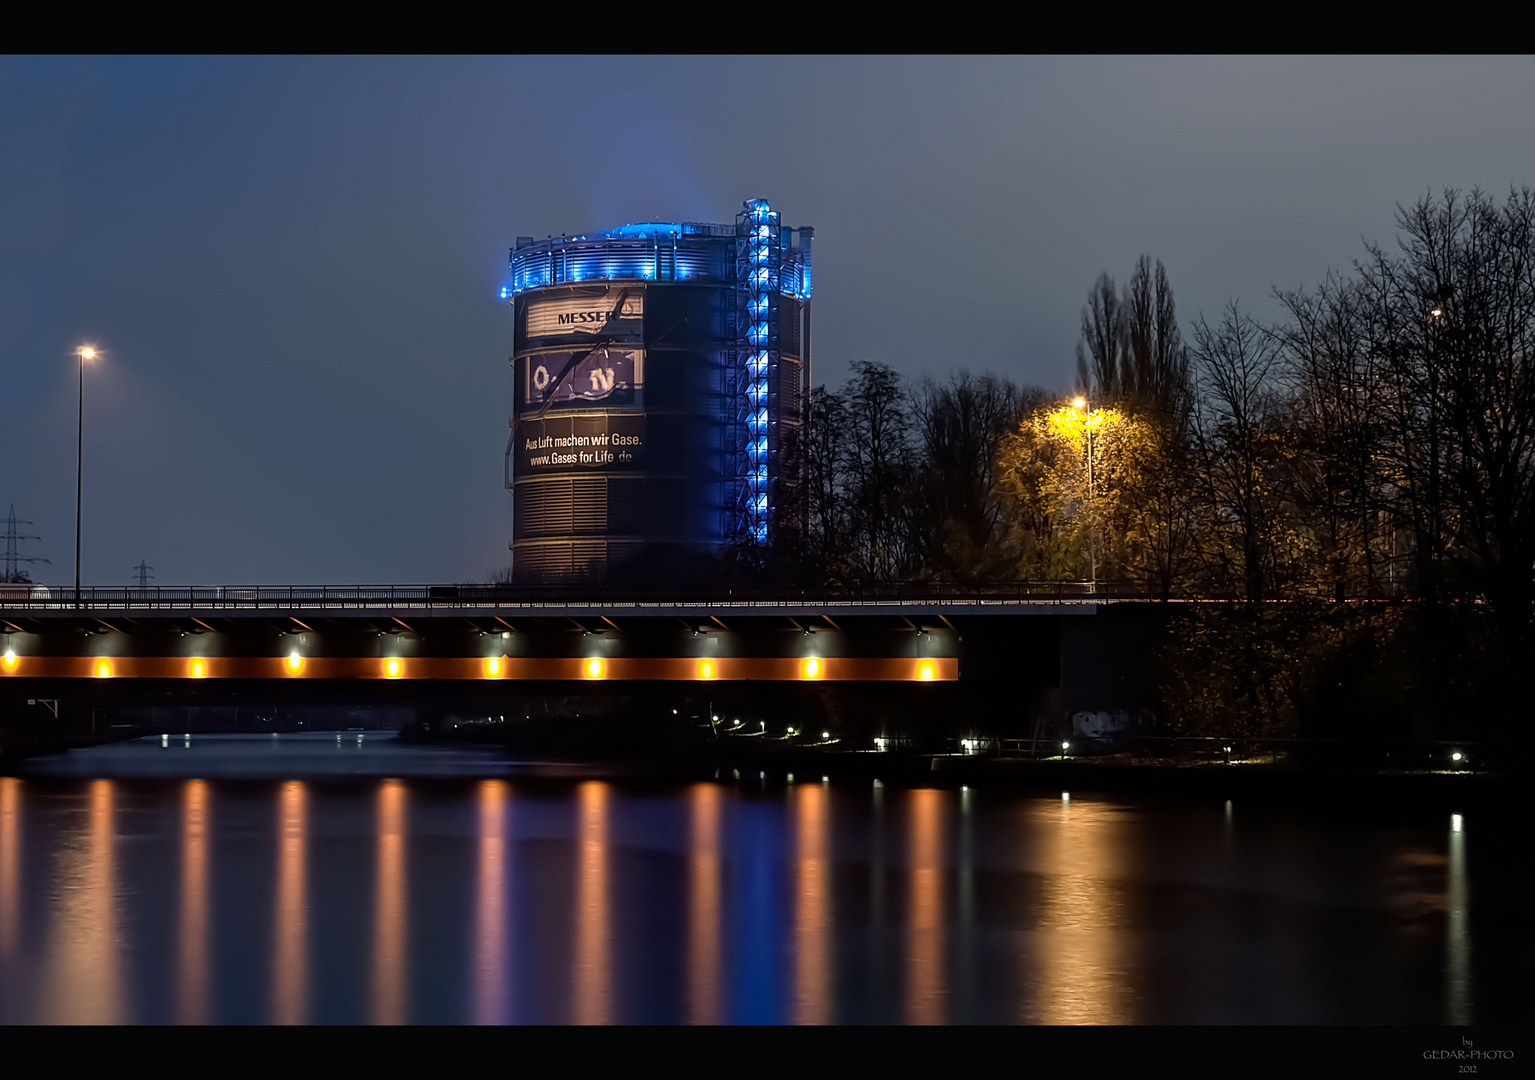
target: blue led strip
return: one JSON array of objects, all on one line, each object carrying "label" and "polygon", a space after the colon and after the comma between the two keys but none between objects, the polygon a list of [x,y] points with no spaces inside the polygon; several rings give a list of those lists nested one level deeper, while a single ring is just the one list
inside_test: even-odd
[{"label": "blue led strip", "polygon": [[[501,299],[508,300],[521,293],[546,286],[603,280],[720,281],[741,279],[733,271],[732,242],[741,240],[736,227],[688,223],[633,225],[576,236],[550,238],[510,251],[511,282],[500,289]],[[808,236],[799,248],[774,246],[771,257],[780,294],[806,300],[811,293]],[[783,237],[776,213],[768,210],[772,235]]]},{"label": "blue led strip", "polygon": [[775,444],[770,383],[777,365],[777,316],[781,261],[781,232],[779,216],[764,200],[750,200],[737,219],[737,283],[739,341],[738,346],[737,405],[742,447],[738,478],[739,539],[757,545],[766,544],[772,511],[772,486]]}]

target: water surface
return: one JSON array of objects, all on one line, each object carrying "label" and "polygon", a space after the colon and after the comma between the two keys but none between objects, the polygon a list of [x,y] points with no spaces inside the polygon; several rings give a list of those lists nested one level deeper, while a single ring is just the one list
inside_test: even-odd
[{"label": "water surface", "polygon": [[511,763],[490,752],[407,747],[377,734],[158,737],[41,759],[0,780],[0,1023],[971,1023],[1114,1024],[1213,1023],[1528,1023],[1531,883],[1521,842],[1475,814],[1413,808],[1341,813],[1310,807],[897,786],[753,773],[693,784],[602,780]]}]

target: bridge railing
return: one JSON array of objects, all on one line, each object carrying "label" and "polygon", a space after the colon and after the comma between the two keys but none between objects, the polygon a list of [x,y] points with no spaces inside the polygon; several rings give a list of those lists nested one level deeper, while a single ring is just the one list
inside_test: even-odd
[{"label": "bridge railing", "polygon": [[27,584],[0,584],[0,609],[16,611],[111,610],[405,609],[458,608],[536,608],[549,607],[634,608],[690,606],[771,608],[776,607],[962,605],[1073,604],[1156,599],[1141,583],[1113,581],[1087,582],[958,583],[936,582],[842,586],[788,587],[721,586],[694,588],[601,587],[577,585],[497,585],[211,586],[85,587],[80,590]]}]

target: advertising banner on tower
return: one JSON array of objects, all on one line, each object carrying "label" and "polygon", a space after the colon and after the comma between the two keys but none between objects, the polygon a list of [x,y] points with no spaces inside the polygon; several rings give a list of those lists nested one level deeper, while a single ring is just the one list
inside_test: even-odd
[{"label": "advertising banner on tower", "polygon": [[527,308],[527,338],[532,339],[567,338],[575,335],[614,341],[624,340],[641,341],[643,333],[643,289],[638,287],[597,287],[545,298],[530,299]]},{"label": "advertising banner on tower", "polygon": [[527,476],[547,472],[578,470],[622,470],[640,467],[644,462],[644,414],[617,414],[595,413],[518,420],[513,436],[517,457],[517,476]]},{"label": "advertising banner on tower", "polygon": [[526,409],[558,408],[587,403],[598,403],[611,406],[629,406],[637,404],[636,393],[643,385],[643,351],[605,347],[587,349],[536,354],[523,359],[524,371],[523,401]]}]

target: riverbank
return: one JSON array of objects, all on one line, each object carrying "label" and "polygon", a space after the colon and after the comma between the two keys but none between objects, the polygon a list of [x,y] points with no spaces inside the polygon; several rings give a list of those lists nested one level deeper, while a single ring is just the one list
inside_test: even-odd
[{"label": "riverbank", "polygon": [[1531,777],[1512,769],[1467,768],[1456,770],[1393,768],[1330,761],[1323,757],[1223,762],[1198,756],[1002,757],[996,755],[847,750],[833,742],[818,744],[748,737],[701,738],[690,742],[645,746],[634,743],[598,754],[570,744],[551,745],[541,739],[477,739],[462,730],[443,736],[411,732],[401,738],[421,745],[473,747],[497,752],[528,767],[578,767],[585,775],[681,781],[721,779],[775,783],[811,780],[860,780],[912,786],[1005,788],[1058,795],[1063,792],[1257,799],[1324,804],[1419,801],[1444,806],[1511,802]]},{"label": "riverbank", "polygon": [[[690,745],[609,748],[600,754],[572,746],[518,745],[514,742],[467,738],[461,733],[445,737],[369,733],[368,746],[394,745],[441,751],[463,750],[473,760],[447,771],[454,775],[576,776],[583,778],[688,783],[714,780],[777,785],[820,780],[874,782],[910,787],[1007,789],[1053,796],[1104,794],[1256,800],[1327,807],[1414,803],[1458,811],[1473,805],[1511,806],[1530,778],[1512,770],[1423,770],[1352,767],[1319,762],[1213,762],[1205,759],[1122,757],[1029,759],[980,755],[841,750],[835,744],[797,745],[787,741],[740,738],[704,739]],[[0,773],[53,773],[64,763],[49,760],[52,755],[118,742],[120,737],[35,741],[22,746],[0,747]],[[288,733],[303,742],[328,741],[333,733]],[[286,764],[303,774],[306,761],[296,758]],[[265,745],[287,750],[286,739]],[[349,747],[356,734],[342,735]],[[400,766],[379,764],[387,772]]]}]

